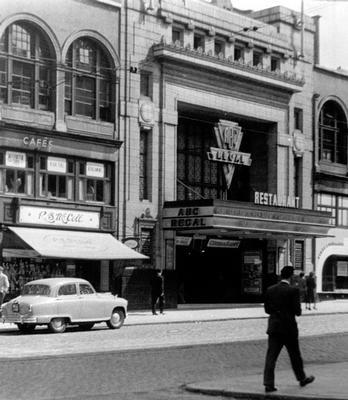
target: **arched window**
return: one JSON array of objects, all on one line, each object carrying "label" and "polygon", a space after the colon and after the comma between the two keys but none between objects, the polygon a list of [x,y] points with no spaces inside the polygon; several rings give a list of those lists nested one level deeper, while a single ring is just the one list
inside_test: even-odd
[{"label": "arched window", "polygon": [[319,124],[319,158],[321,161],[325,160],[334,163],[343,164],[347,164],[347,138],[348,134],[347,127],[347,122],[345,114],[342,108],[334,101],[330,100],[325,103],[320,111]]},{"label": "arched window", "polygon": [[87,117],[97,120],[106,121],[114,121],[113,106],[114,101],[113,78],[113,69],[105,51],[92,39],[82,38],[75,41],[70,47],[67,54],[66,61],[67,70],[65,76],[65,114],[75,116],[75,115]]},{"label": "arched window", "polygon": [[0,101],[10,105],[17,105],[30,108],[44,110],[52,110],[52,100],[51,98],[54,60],[51,53],[49,44],[42,33],[32,25],[26,22],[17,22],[8,27],[0,40]]}]

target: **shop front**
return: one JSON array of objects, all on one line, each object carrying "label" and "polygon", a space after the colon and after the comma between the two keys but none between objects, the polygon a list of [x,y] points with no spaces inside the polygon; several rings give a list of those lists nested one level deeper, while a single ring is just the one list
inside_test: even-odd
[{"label": "shop front", "polygon": [[110,280],[113,260],[139,260],[147,258],[118,241],[111,233],[101,230],[100,226],[105,222],[105,218],[98,209],[90,210],[65,207],[51,207],[36,203],[32,205],[23,200],[19,205],[13,200],[9,203],[3,202],[4,209],[8,209],[8,215],[13,218],[12,223],[5,217],[5,223],[2,227],[2,258],[5,271],[9,278],[10,288],[9,297],[17,296],[25,283],[35,279],[64,276],[71,276],[84,278],[88,280],[100,291],[110,291],[112,284]]},{"label": "shop front", "polygon": [[178,282],[178,303],[220,303],[243,302],[260,302],[266,288],[277,281],[280,269],[288,263],[292,263],[297,273],[303,271],[305,260],[305,247],[306,239],[327,236],[330,225],[328,213],[296,208],[296,199],[281,199],[269,193],[254,193],[254,203],[217,200],[205,200],[166,202],[163,211],[163,227],[165,231],[166,264],[175,265]]}]

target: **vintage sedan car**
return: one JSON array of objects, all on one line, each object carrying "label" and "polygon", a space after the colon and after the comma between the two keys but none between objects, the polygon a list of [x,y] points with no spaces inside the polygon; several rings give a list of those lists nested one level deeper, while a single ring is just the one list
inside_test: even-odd
[{"label": "vintage sedan car", "polygon": [[89,282],[83,279],[64,277],[35,280],[25,284],[21,295],[2,305],[2,318],[4,322],[11,323],[15,323],[21,332],[29,332],[34,330],[37,325],[47,325],[52,332],[59,333],[64,332],[68,324],[78,325],[83,329],[91,329],[95,323],[106,322],[107,326],[112,329],[119,329],[123,324],[127,314],[127,307],[128,303],[125,299],[115,296],[110,293],[97,293]]}]

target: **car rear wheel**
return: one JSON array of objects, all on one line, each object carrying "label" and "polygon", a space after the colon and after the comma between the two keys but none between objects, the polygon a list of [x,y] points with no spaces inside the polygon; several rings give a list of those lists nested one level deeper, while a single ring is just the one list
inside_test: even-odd
[{"label": "car rear wheel", "polygon": [[34,324],[24,324],[18,323],[17,326],[20,331],[24,333],[29,333],[34,331],[36,327],[36,325]]},{"label": "car rear wheel", "polygon": [[125,314],[123,310],[119,309],[114,309],[112,312],[110,320],[107,321],[107,326],[111,329],[117,329],[121,328],[124,322],[125,318]]},{"label": "car rear wheel", "polygon": [[54,333],[62,333],[66,330],[67,324],[66,320],[63,318],[53,318],[48,325],[49,329]]},{"label": "car rear wheel", "polygon": [[84,324],[79,324],[79,329],[84,330],[91,330],[93,328],[94,324],[95,323],[82,323]]}]

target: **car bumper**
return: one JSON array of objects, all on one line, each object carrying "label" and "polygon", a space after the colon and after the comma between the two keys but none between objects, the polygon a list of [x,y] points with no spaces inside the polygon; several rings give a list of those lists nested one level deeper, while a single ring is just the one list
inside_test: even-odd
[{"label": "car bumper", "polygon": [[28,316],[24,316],[19,315],[15,316],[3,316],[2,320],[3,320],[4,323],[27,324],[45,324],[49,323],[50,319],[49,317]]}]

